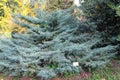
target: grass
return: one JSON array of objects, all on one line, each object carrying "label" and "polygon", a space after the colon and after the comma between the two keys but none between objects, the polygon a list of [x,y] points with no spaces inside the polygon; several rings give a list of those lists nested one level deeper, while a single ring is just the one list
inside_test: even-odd
[{"label": "grass", "polygon": [[105,67],[101,69],[97,69],[96,71],[92,72],[92,77],[88,79],[84,79],[87,80],[119,80],[120,78],[120,61],[116,60],[114,60],[114,61],[110,63]]},{"label": "grass", "polygon": [[[120,73],[120,72],[114,71],[112,69],[108,68],[103,68],[105,69],[101,69],[96,71],[92,73],[92,77],[89,79],[85,79],[88,80],[116,80],[120,79],[120,75],[119,77]],[[120,71],[120,70],[119,69],[119,71]],[[114,72],[115,72],[115,73],[114,74]]]}]

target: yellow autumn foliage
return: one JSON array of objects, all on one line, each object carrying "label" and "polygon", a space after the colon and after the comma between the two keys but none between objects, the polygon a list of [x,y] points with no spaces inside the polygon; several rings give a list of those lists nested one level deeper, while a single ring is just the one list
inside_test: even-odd
[{"label": "yellow autumn foliage", "polygon": [[38,8],[38,4],[36,3],[34,8],[32,8],[31,9],[29,0],[0,0],[0,35],[5,35],[6,36],[7,34],[7,37],[10,37],[12,31],[15,30],[21,32],[25,31],[25,28],[21,28],[19,25],[15,24],[12,20],[13,19],[12,16],[13,13],[18,13],[23,15],[27,15],[34,16],[35,15],[33,10],[36,8]]},{"label": "yellow autumn foliage", "polygon": [[12,20],[13,19],[12,16],[13,13],[17,14],[18,13],[23,15],[26,16],[26,15],[35,16],[34,10],[38,8],[42,9],[43,10],[50,11],[54,10],[63,9],[67,7],[64,5],[69,4],[71,5],[71,2],[66,0],[38,0],[38,2],[36,1],[34,1],[34,7],[31,7],[30,2],[30,0],[0,0],[0,35],[6,35],[6,33],[8,36],[9,37],[11,36],[9,35],[8,34],[9,34],[14,30],[18,32],[23,32],[27,29],[23,28],[22,29],[19,25],[15,24]]}]

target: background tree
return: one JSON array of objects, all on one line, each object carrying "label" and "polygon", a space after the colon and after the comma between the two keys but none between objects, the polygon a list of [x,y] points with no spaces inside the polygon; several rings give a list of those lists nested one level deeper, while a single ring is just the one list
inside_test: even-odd
[{"label": "background tree", "polygon": [[111,5],[109,4],[115,5],[119,5],[119,0],[83,0],[85,1],[82,6],[84,7],[82,9],[87,19],[91,21],[92,22],[94,22],[97,26],[97,30],[99,31],[103,31],[107,33],[105,34],[114,35],[114,36],[117,35],[119,32],[119,27],[120,29],[119,25],[120,26],[119,22],[120,18],[119,16],[116,16],[116,10],[115,10],[109,6]]}]

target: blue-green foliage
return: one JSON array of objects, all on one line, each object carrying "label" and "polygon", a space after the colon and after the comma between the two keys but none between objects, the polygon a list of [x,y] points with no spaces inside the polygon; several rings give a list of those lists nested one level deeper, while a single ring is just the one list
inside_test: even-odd
[{"label": "blue-green foliage", "polygon": [[[60,73],[63,73],[67,71],[72,72],[77,72],[77,73],[85,69],[90,68],[95,68],[100,67],[108,62],[110,57],[111,58],[114,54],[115,56],[116,51],[115,51],[117,46],[110,45],[102,46],[103,45],[104,45],[103,39],[98,32],[94,31],[92,27],[91,27],[86,23],[78,21],[77,19],[73,17],[69,14],[69,10],[62,10],[50,13],[47,13],[39,10],[36,17],[32,17],[28,16],[28,17],[20,15],[15,15],[15,22],[23,27],[27,27],[27,31],[23,34],[17,33],[13,33],[11,39],[0,39],[0,72],[2,72],[8,75],[21,76],[37,76],[45,78],[48,78],[53,77]],[[80,67],[75,67],[71,64],[78,61],[80,63]],[[54,68],[48,67],[53,64],[55,64]]]}]

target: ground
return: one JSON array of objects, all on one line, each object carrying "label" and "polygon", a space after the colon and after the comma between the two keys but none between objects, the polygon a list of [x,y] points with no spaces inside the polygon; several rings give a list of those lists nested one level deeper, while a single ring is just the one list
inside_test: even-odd
[{"label": "ground", "polygon": [[[118,60],[111,60],[111,62],[106,66],[102,68],[96,70],[90,73],[91,72],[84,72],[80,74],[76,75],[78,76],[69,75],[65,75],[64,79],[63,77],[56,77],[51,80],[120,80],[120,61]],[[11,77],[6,77],[2,74],[0,74],[0,80],[40,80],[40,78],[31,78],[23,77],[25,78]]]}]

